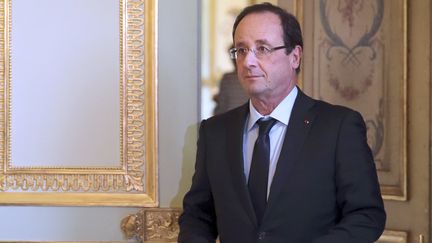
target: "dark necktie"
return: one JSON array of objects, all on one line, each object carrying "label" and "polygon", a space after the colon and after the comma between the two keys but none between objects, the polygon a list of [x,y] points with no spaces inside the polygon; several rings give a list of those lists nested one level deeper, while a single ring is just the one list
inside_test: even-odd
[{"label": "dark necktie", "polygon": [[256,122],[259,126],[259,134],[254,146],[250,171],[249,175],[248,186],[252,203],[253,204],[258,222],[260,223],[264,214],[267,202],[267,191],[268,177],[270,157],[270,143],[269,132],[272,127],[276,122],[276,120],[272,118],[264,121],[262,118]]}]

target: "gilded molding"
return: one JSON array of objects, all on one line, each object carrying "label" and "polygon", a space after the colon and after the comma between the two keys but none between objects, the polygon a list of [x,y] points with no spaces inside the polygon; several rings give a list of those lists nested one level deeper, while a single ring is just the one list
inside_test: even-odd
[{"label": "gilded molding", "polygon": [[386,230],[385,230],[382,236],[378,239],[377,243],[407,243],[408,241],[408,233],[404,231]]},{"label": "gilded molding", "polygon": [[127,239],[134,238],[144,242],[177,242],[177,237],[179,232],[178,219],[182,210],[181,209],[165,208],[157,208],[155,209],[142,209],[137,214],[129,215],[122,220],[121,227],[123,233]]},{"label": "gilded molding", "polygon": [[[5,43],[5,37],[7,25],[5,23],[5,15],[6,13],[5,8],[5,4],[4,0],[0,0],[0,34],[1,32],[0,41],[0,55],[2,55],[0,59],[0,77],[6,77],[5,76],[6,62],[4,54],[6,52]],[[5,132],[5,116],[0,116],[0,144],[1,142],[0,150],[0,154],[1,158],[4,158],[5,150],[6,149],[5,142],[6,135]],[[0,113],[5,115],[5,79],[1,78],[0,82]],[[0,163],[0,188],[3,183],[2,183],[5,179],[4,172],[5,168],[4,167],[4,163]]]},{"label": "gilded molding", "polygon": [[131,0],[127,2],[127,23],[126,44],[127,52],[126,61],[127,65],[124,69],[128,81],[126,84],[126,105],[125,109],[126,111],[125,118],[127,122],[127,141],[126,145],[127,157],[127,175],[125,175],[125,181],[127,185],[126,191],[136,190],[139,191],[144,191],[144,174],[142,170],[144,163],[144,147],[145,133],[144,129],[145,109],[144,104],[145,94],[144,89],[145,81],[144,70],[145,72],[144,33],[145,27],[144,23],[145,19],[144,4],[143,0]]}]

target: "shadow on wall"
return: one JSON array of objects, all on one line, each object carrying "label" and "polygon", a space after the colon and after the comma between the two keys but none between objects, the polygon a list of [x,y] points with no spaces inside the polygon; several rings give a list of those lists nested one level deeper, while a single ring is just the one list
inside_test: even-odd
[{"label": "shadow on wall", "polygon": [[183,149],[182,168],[182,172],[181,177],[179,182],[178,191],[176,195],[173,198],[170,203],[170,208],[181,208],[184,195],[189,190],[192,180],[192,176],[193,176],[196,157],[196,151],[198,135],[198,129],[199,123],[197,123],[189,126],[186,130],[184,141]]}]

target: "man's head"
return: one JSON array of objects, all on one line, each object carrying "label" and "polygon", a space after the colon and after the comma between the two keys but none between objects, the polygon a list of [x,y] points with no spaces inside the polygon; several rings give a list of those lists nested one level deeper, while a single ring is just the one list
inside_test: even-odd
[{"label": "man's head", "polygon": [[232,58],[236,58],[238,76],[242,85],[246,90],[251,98],[253,103],[262,102],[270,106],[279,104],[283,98],[285,98],[296,84],[297,78],[297,73],[300,67],[302,51],[302,39],[299,25],[295,17],[278,7],[266,3],[250,6],[244,9],[237,18],[234,24],[233,33],[233,39],[235,48],[230,51]]},{"label": "man's head", "polygon": [[[300,25],[295,16],[283,9],[279,7],[266,2],[266,3],[257,4],[249,6],[243,9],[241,13],[237,17],[234,23],[233,28],[232,35],[234,40],[235,33],[238,25],[241,20],[246,16],[250,14],[257,13],[270,12],[278,16],[281,22],[283,33],[283,37],[284,45],[288,47],[286,50],[287,55],[297,45],[303,49],[303,43],[302,34],[301,30]],[[300,66],[295,70],[298,74],[300,71]]]}]

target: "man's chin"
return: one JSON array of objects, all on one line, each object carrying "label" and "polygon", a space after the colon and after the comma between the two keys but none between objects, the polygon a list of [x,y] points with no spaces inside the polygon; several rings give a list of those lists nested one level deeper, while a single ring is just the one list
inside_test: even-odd
[{"label": "man's chin", "polygon": [[249,87],[247,90],[248,95],[251,97],[259,97],[261,96],[265,93],[265,89],[261,87]]}]

